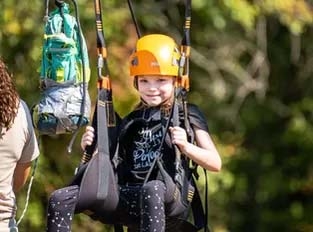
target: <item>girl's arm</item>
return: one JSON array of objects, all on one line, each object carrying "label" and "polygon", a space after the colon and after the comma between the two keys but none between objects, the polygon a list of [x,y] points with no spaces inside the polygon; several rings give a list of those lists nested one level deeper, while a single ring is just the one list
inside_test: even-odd
[{"label": "girl's arm", "polygon": [[85,150],[86,146],[90,146],[92,143],[94,139],[94,128],[91,126],[87,126],[83,135],[81,139],[81,147],[83,151]]},{"label": "girl's arm", "polygon": [[196,145],[189,142],[188,143],[186,131],[180,127],[171,127],[170,130],[173,144],[175,144],[179,147],[180,151],[191,159],[199,165],[207,170],[217,172],[221,170],[222,162],[219,154],[208,132],[198,128],[194,128],[195,137]]}]

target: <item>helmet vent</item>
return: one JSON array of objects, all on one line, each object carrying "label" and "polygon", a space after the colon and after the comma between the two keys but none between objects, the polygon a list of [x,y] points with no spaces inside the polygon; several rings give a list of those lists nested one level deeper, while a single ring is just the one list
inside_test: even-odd
[{"label": "helmet vent", "polygon": [[131,65],[134,66],[138,66],[138,57],[137,56],[135,57],[131,60]]}]

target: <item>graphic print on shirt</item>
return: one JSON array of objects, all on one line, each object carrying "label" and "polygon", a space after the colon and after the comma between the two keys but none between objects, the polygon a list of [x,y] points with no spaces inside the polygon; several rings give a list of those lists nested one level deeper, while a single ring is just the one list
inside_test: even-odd
[{"label": "graphic print on shirt", "polygon": [[137,131],[136,140],[135,138],[134,144],[133,157],[134,165],[133,169],[136,171],[143,171],[148,170],[151,166],[153,162],[154,159],[160,155],[160,151],[159,149],[162,138],[163,133],[162,130],[162,125],[159,124],[155,126],[151,128],[152,127],[144,127]]}]

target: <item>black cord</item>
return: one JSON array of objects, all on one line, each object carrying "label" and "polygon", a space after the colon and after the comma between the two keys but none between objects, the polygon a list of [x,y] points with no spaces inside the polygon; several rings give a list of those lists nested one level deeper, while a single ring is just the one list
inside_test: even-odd
[{"label": "black cord", "polygon": [[128,2],[128,4],[131,14],[133,22],[135,26],[138,38],[142,37],[141,36],[141,34],[137,20],[134,13],[133,7],[131,1],[131,0],[126,1]]},{"label": "black cord", "polygon": [[[85,57],[83,51],[83,44],[84,46],[83,40],[82,31],[80,23],[79,16],[78,8],[76,0],[72,0],[73,3],[75,8],[75,17],[77,22],[78,32],[78,38],[80,50],[80,55],[82,60],[83,80],[83,84],[82,82],[83,88],[83,96],[81,110],[81,114],[77,123],[77,127],[67,148],[68,153],[71,153],[73,144],[78,134],[80,128],[81,128],[85,112],[86,102],[86,90],[87,92],[86,85],[86,74]],[[56,2],[59,0],[55,0]]]}]

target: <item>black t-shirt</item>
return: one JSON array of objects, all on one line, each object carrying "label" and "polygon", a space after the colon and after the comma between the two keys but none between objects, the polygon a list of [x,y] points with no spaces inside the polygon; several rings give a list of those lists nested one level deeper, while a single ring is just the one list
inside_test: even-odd
[{"label": "black t-shirt", "polygon": [[[119,178],[125,182],[140,183],[144,180],[156,157],[162,157],[163,164],[168,173],[173,177],[175,173],[175,168],[174,164],[175,160],[175,153],[168,133],[165,132],[166,125],[168,121],[168,116],[162,115],[160,109],[157,107],[153,107],[140,110],[134,111],[128,115],[123,119],[121,132],[119,140],[119,154],[123,160],[121,168],[123,169]],[[196,127],[206,131],[208,131],[206,120],[202,113],[196,105],[188,104],[188,116],[191,127]],[[182,122],[183,114],[182,111],[180,111],[180,116]],[[152,173],[152,178],[156,174],[156,170]],[[184,127],[183,121],[180,126]],[[162,137],[165,134],[165,138]]]}]

